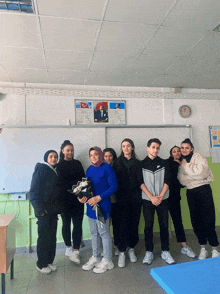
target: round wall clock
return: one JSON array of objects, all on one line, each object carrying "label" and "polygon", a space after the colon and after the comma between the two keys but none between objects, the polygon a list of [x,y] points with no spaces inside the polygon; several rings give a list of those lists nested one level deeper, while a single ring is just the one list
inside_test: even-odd
[{"label": "round wall clock", "polygon": [[179,113],[182,118],[186,118],[190,117],[191,113],[191,108],[187,105],[182,105],[181,107],[180,105],[179,112]]}]

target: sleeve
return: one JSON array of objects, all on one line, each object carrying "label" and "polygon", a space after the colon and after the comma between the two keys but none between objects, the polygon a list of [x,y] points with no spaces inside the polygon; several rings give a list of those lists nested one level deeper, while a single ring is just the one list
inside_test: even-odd
[{"label": "sleeve", "polygon": [[79,178],[80,182],[84,176],[85,178],[85,173],[82,165],[80,161],[78,161],[79,167],[79,174],[80,180]]},{"label": "sleeve", "polygon": [[45,210],[44,193],[45,188],[46,190],[46,171],[41,169],[38,169],[38,170],[34,172],[32,179],[30,193],[30,201],[35,211],[35,215],[38,216],[43,214]]},{"label": "sleeve", "polygon": [[169,187],[171,183],[171,175],[170,164],[166,161],[164,160],[165,169],[164,184],[167,184]]},{"label": "sleeve", "polygon": [[205,178],[209,175],[209,168],[208,163],[205,157],[202,155],[198,153],[194,155],[195,157],[195,159],[190,161],[191,162],[187,163],[186,164],[183,168],[185,172],[186,173],[191,177],[198,180],[201,180]]},{"label": "sleeve", "polygon": [[137,176],[138,186],[140,187],[144,182],[142,169],[142,165],[140,161],[138,159],[137,164],[137,170],[136,168]]},{"label": "sleeve", "polygon": [[100,193],[100,197],[103,199],[110,197],[113,194],[117,191],[118,187],[118,185],[116,175],[114,170],[109,164],[107,169],[106,167],[105,174],[105,175],[109,188],[102,193]]}]

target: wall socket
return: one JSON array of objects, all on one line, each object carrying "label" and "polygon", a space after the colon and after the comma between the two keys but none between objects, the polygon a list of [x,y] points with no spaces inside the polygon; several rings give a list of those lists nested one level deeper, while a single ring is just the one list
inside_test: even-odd
[{"label": "wall socket", "polygon": [[12,194],[12,200],[26,200],[27,198],[27,197],[26,193],[14,193],[16,194]]}]

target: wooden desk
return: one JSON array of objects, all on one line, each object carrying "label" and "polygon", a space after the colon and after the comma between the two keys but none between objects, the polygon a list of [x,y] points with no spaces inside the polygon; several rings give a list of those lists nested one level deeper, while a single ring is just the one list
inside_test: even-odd
[{"label": "wooden desk", "polygon": [[14,219],[16,215],[17,214],[14,213],[10,214],[0,214],[0,271],[2,278],[2,294],[5,294],[5,274],[6,274],[9,267],[11,264],[11,279],[13,279],[14,273],[14,268],[13,264],[14,260],[14,256],[16,251],[15,228]]}]

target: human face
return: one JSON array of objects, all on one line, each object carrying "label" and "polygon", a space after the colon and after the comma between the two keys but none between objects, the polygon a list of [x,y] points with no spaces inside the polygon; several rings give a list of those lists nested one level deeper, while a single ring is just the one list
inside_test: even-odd
[{"label": "human face", "polygon": [[64,155],[64,160],[72,160],[74,155],[74,147],[71,145],[66,145],[62,150],[62,151]]},{"label": "human face", "polygon": [[109,152],[105,152],[104,156],[104,160],[109,164],[111,164],[113,160],[113,156],[111,152],[107,151]]},{"label": "human face", "polygon": [[91,152],[90,150],[89,158],[90,156],[90,160],[92,164],[96,164],[99,160],[99,154],[96,150],[92,150]]},{"label": "human face", "polygon": [[148,152],[148,157],[150,157],[152,159],[156,158],[160,150],[160,145],[158,143],[154,142],[152,142],[150,146],[151,147],[146,147],[146,148]]},{"label": "human face", "polygon": [[172,150],[172,155],[174,159],[174,160],[179,159],[180,159],[181,155],[181,152],[179,147],[174,147]]},{"label": "human face", "polygon": [[100,110],[104,110],[104,108],[101,104],[100,109]]},{"label": "human face", "polygon": [[193,148],[192,148],[190,144],[186,143],[182,143],[181,146],[181,153],[183,156],[187,156],[195,149]]},{"label": "human face", "polygon": [[132,150],[134,149],[130,143],[126,141],[125,140],[122,144],[122,152],[123,152],[125,157],[127,158],[131,158]]},{"label": "human face", "polygon": [[58,159],[58,157],[56,153],[55,152],[51,152],[48,156],[47,162],[51,165],[53,166],[57,163]]}]

